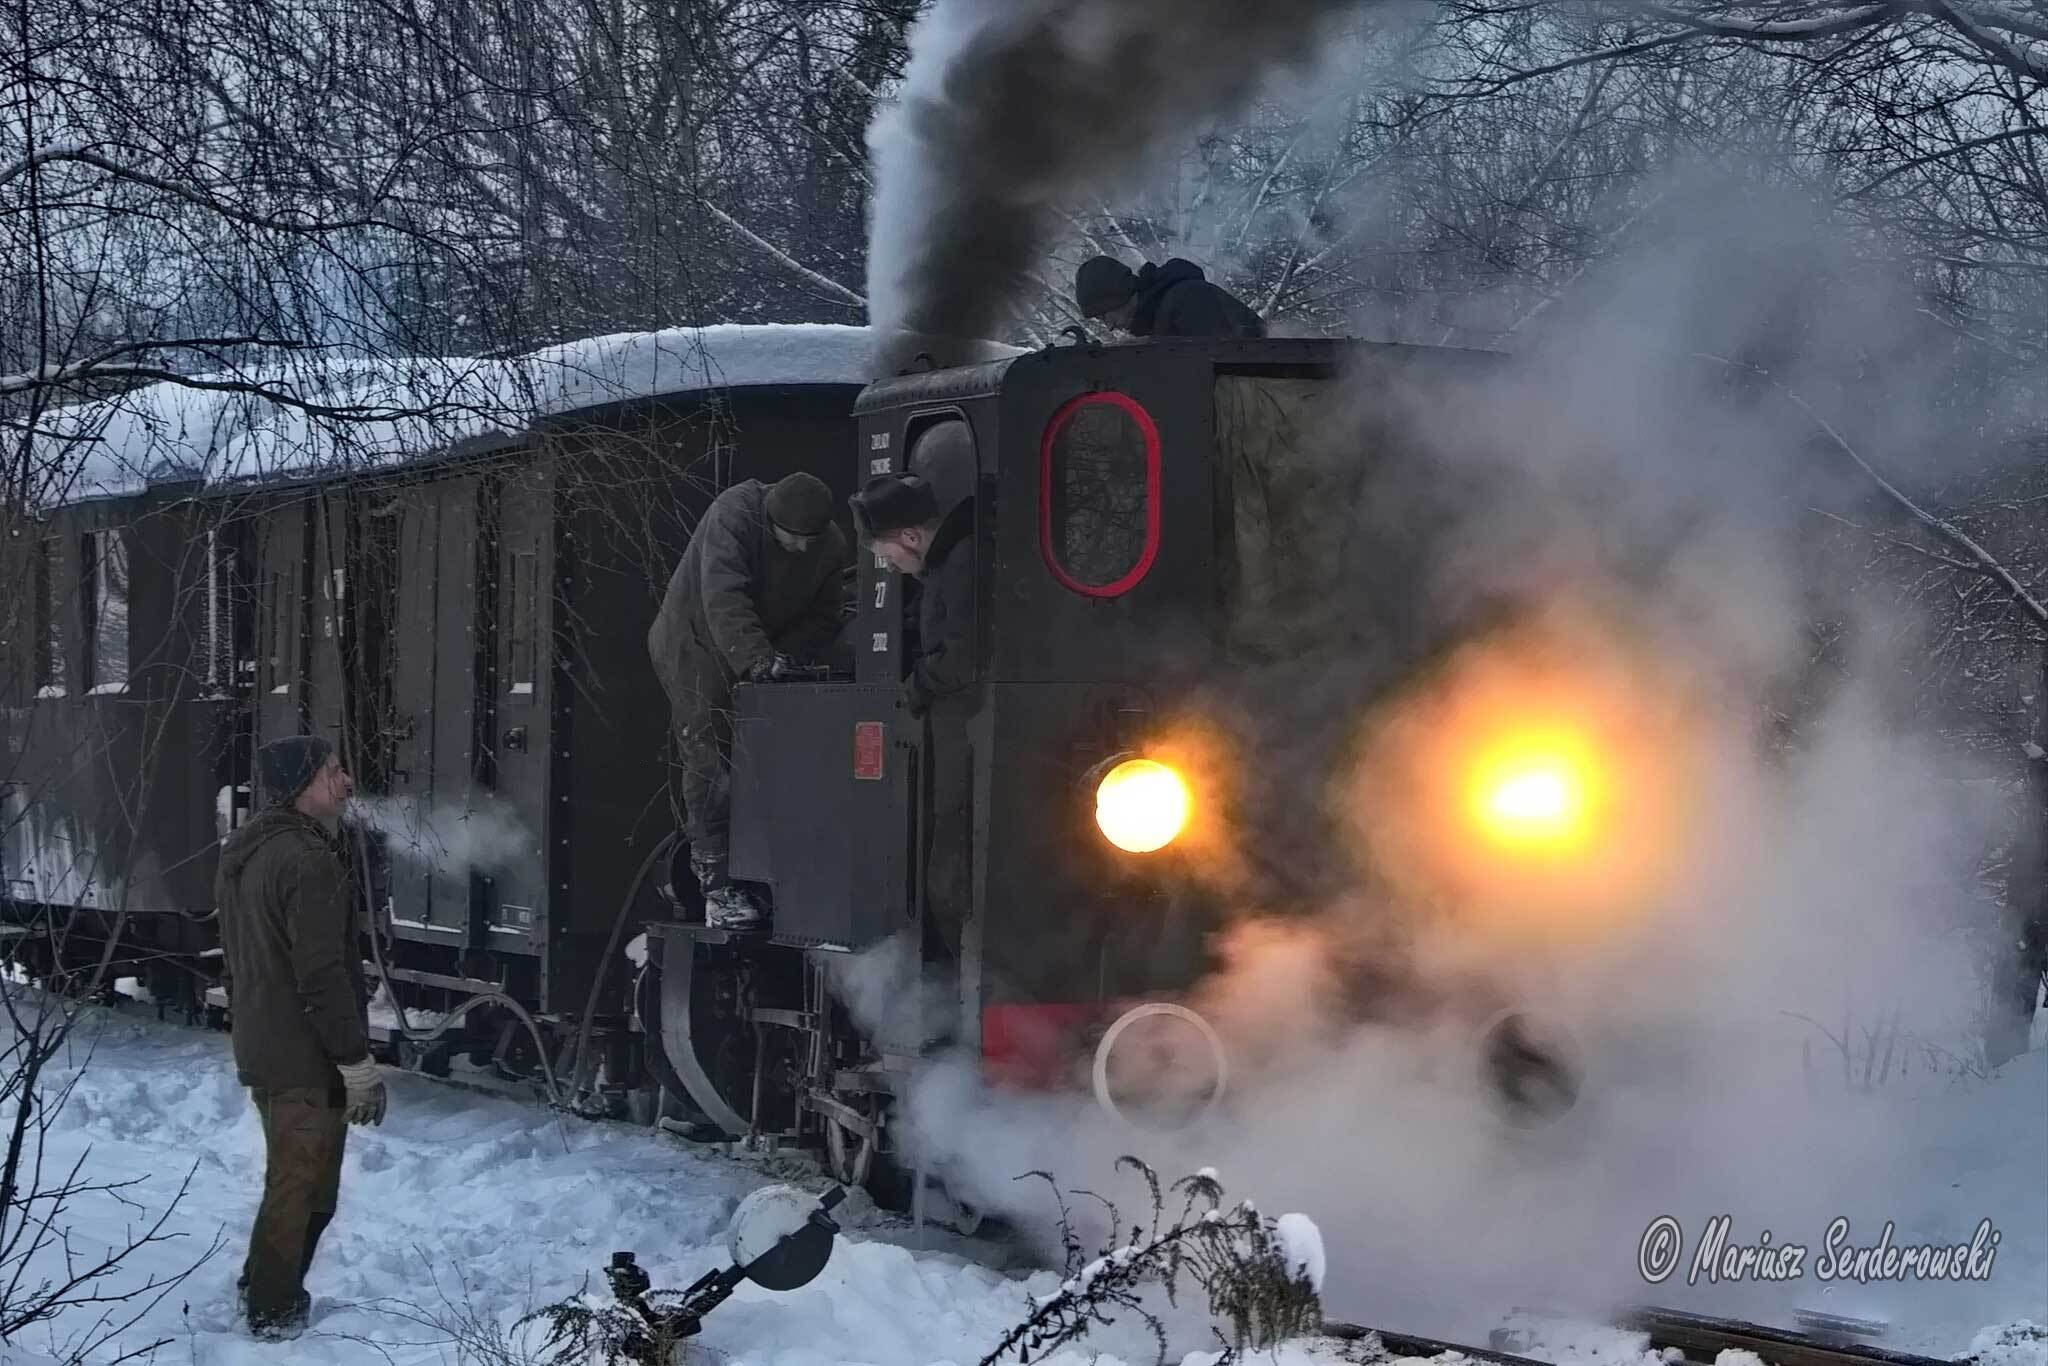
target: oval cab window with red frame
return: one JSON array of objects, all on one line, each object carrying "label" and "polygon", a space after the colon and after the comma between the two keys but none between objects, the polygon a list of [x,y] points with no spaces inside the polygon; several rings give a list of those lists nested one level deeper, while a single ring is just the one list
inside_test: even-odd
[{"label": "oval cab window with red frame", "polygon": [[1160,537],[1160,443],[1156,426],[1144,408],[1122,392],[1097,392],[1074,397],[1055,413],[1042,439],[1041,486],[1041,549],[1049,569],[1066,588],[1094,597],[1114,597],[1129,591],[1143,579],[1157,557]]}]

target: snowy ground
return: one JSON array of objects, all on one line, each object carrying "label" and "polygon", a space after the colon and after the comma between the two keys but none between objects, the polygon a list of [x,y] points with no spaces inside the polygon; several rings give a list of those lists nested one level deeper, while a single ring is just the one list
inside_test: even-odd
[{"label": "snowy ground", "polygon": [[[91,1062],[54,1127],[52,1158],[86,1152],[101,1179],[136,1179],[126,1197],[154,1216],[195,1168],[191,1193],[171,1221],[178,1239],[146,1249],[131,1269],[161,1273],[189,1264],[217,1241],[221,1247],[119,1344],[122,1351],[168,1337],[152,1360],[226,1366],[260,1362],[417,1364],[461,1361],[446,1325],[462,1317],[499,1325],[576,1290],[618,1249],[633,1249],[659,1285],[680,1286],[724,1262],[723,1230],[737,1199],[769,1179],[807,1179],[787,1158],[777,1170],[699,1154],[670,1139],[616,1125],[591,1124],[393,1073],[391,1115],[380,1129],[351,1131],[340,1213],[310,1280],[317,1323],[288,1348],[253,1342],[235,1322],[232,1287],[261,1175],[260,1134],[228,1061],[226,1036],[158,1024],[131,1014],[106,1016]],[[999,1249],[912,1231],[900,1221],[857,1209],[823,1276],[787,1296],[746,1287],[710,1318],[697,1360],[801,1366],[840,1362],[975,1363],[1058,1277],[1022,1266]],[[1639,1338],[1537,1325],[1525,1350],[1574,1366],[1630,1366],[1645,1359]],[[2009,1230],[2005,1273],[2039,1280],[2043,1319],[2048,1319],[2048,1230]],[[73,1242],[82,1247],[122,1236],[139,1214],[104,1198],[73,1209]],[[1152,1361],[1151,1341],[1138,1332],[1103,1335],[1053,1361]],[[1987,1355],[1984,1366],[2048,1366],[2048,1343],[2020,1334],[2018,1344]],[[1214,1358],[1197,1320],[1185,1321],[1173,1352],[1195,1366]],[[1260,1358],[1285,1363],[1342,1359],[1327,1343]],[[2025,1095],[2047,1095],[2048,1054],[2035,1053]],[[1332,1256],[1332,1291],[1344,1277],[1340,1256]],[[50,1343],[28,1339],[17,1348],[49,1350]],[[2022,1218],[2038,1201],[2009,1205]]]}]

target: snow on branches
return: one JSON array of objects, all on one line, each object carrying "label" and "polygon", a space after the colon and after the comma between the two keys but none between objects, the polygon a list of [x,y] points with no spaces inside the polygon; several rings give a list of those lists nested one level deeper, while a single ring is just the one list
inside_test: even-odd
[{"label": "snow on branches", "polygon": [[[1147,1288],[1158,1287],[1174,1305],[1187,1281],[1206,1294],[1217,1333],[1236,1352],[1262,1348],[1320,1327],[1324,1257],[1320,1234],[1307,1215],[1289,1213],[1276,1221],[1262,1216],[1249,1200],[1225,1208],[1223,1188],[1213,1169],[1205,1168],[1162,1189],[1157,1173],[1138,1157],[1119,1157],[1116,1169],[1131,1168],[1143,1178],[1149,1194],[1151,1218],[1124,1226],[1115,1205],[1094,1191],[1067,1191],[1096,1200],[1108,1211],[1110,1227],[1099,1255],[1085,1262],[1074,1218],[1051,1173],[1035,1170],[1017,1179],[1043,1179],[1052,1189],[1059,1209],[1066,1278],[979,1363],[992,1366],[1013,1354],[1021,1366],[1113,1322],[1118,1313],[1134,1314],[1150,1328],[1163,1363],[1169,1350],[1163,1321],[1143,1305]],[[1183,1199],[1175,1220],[1165,1223],[1167,1194]]]}]

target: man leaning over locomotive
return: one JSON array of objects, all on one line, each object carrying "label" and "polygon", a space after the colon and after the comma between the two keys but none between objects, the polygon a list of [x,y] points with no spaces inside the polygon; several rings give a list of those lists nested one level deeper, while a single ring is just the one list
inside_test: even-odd
[{"label": "man leaning over locomotive", "polygon": [[974,498],[968,495],[943,514],[933,487],[915,474],[871,478],[851,500],[860,540],[898,571],[921,578],[918,652],[901,684],[903,703],[914,718],[930,717],[933,812],[926,881],[931,919],[956,963],[961,952],[961,931],[969,910],[971,762],[968,727],[978,675],[974,626]]},{"label": "man leaning over locomotive", "polygon": [[1098,256],[1083,262],[1076,272],[1075,298],[1082,315],[1140,338],[1177,337],[1265,338],[1266,324],[1255,311],[1220,286],[1206,280],[1201,267],[1179,257],[1158,266],[1147,262],[1136,273],[1114,257]]},{"label": "man leaning over locomotive", "polygon": [[685,833],[690,845],[691,868],[704,894],[706,924],[722,929],[758,929],[766,925],[766,911],[747,890],[732,883],[728,869],[732,689],[738,681],[764,682],[792,676],[800,661],[829,648],[847,616],[851,552],[844,534],[831,520],[832,495],[821,479],[799,472],[770,485],[752,479],[730,487],[715,498],[691,535],[647,639],[653,666],[670,702],[681,767]]},{"label": "man leaning over locomotive", "polygon": [[321,1236],[336,1211],[347,1124],[381,1124],[386,1108],[385,1088],[369,1050],[352,884],[336,833],[354,784],[329,743],[316,736],[294,736],[266,744],[256,755],[258,777],[272,804],[228,838],[221,854],[215,885],[235,1064],[260,1119],[266,1150],[264,1184],[239,1285],[251,1330],[265,1337],[290,1337],[303,1327],[311,1304],[303,1283]]}]

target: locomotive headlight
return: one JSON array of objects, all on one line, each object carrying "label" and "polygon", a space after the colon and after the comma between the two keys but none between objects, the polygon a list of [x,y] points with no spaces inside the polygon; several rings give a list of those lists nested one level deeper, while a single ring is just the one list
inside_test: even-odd
[{"label": "locomotive headlight", "polygon": [[1482,767],[1474,786],[1472,811],[1481,828],[1497,842],[1514,847],[1568,847],[1581,841],[1589,831],[1587,818],[1592,775],[1581,757],[1557,750],[1540,750],[1505,755]]},{"label": "locomotive headlight", "polygon": [[1096,792],[1096,821],[1104,836],[1116,847],[1130,853],[1151,853],[1171,844],[1187,826],[1192,801],[1184,778],[1174,769],[1155,760],[1136,758],[1117,763],[1099,782]]},{"label": "locomotive headlight", "polygon": [[1562,602],[1468,640],[1402,691],[1388,694],[1363,720],[1348,786],[1341,792],[1359,866],[1394,895],[1460,918],[1461,934],[1498,937],[1490,950],[1509,956],[1533,942],[1565,943],[1616,932],[1659,909],[1682,888],[1713,832],[1695,818],[1699,798],[1718,777],[1721,722],[1690,669],[1600,610]]}]

